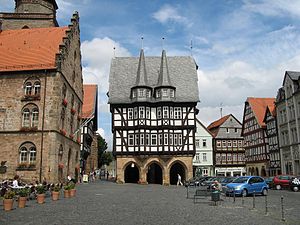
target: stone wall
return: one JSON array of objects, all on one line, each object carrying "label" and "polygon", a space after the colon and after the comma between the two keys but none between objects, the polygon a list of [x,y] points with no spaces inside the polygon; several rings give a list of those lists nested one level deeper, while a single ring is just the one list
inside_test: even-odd
[{"label": "stone wall", "polygon": [[140,183],[147,183],[147,173],[149,165],[154,162],[158,164],[162,169],[162,177],[164,185],[170,185],[170,170],[172,166],[177,162],[183,166],[185,171],[185,180],[188,180],[193,177],[193,168],[192,164],[193,156],[176,156],[172,157],[166,156],[150,156],[152,157],[144,156],[129,156],[127,157],[117,156],[116,161],[116,178],[118,183],[125,183],[124,172],[127,166],[133,163],[138,167],[139,173]]}]

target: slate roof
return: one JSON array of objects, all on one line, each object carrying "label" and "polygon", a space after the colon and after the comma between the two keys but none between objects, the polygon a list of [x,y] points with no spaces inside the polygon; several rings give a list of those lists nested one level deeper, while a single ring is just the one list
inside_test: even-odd
[{"label": "slate roof", "polygon": [[82,114],[82,118],[89,118],[93,117],[96,111],[95,107],[98,105],[96,104],[97,98],[97,85],[89,84],[91,85],[83,85],[84,95],[83,99]]},{"label": "slate roof", "polygon": [[[174,57],[167,57],[168,65],[168,70],[170,78],[170,82],[176,89],[176,97],[174,102],[199,102],[198,84],[198,80],[195,61],[191,56],[176,56]],[[130,96],[131,89],[136,83],[137,72],[138,70],[139,57],[119,57],[112,59],[109,80],[109,104],[128,104],[132,102]],[[157,87],[159,73],[160,71],[161,57],[145,57],[145,63],[147,74],[147,85],[153,88]]]},{"label": "slate roof", "polygon": [[0,72],[11,71],[39,70],[44,69],[56,69],[56,54],[59,53],[59,45],[63,42],[63,38],[66,37],[66,31],[70,28],[66,27],[52,27],[50,28],[35,28],[31,29],[11,30],[7,30],[0,32]]},{"label": "slate roof", "polygon": [[300,72],[294,71],[286,71],[286,74],[288,74],[292,80],[296,81],[299,80],[300,76]]},{"label": "slate roof", "polygon": [[265,125],[264,120],[266,109],[268,106],[271,112],[275,109],[274,108],[275,98],[256,98],[250,97],[246,99],[248,100],[247,101],[250,105],[253,112],[260,127],[266,126]]},{"label": "slate roof", "polygon": [[219,129],[218,128],[232,115],[230,114],[225,116],[224,116],[221,118],[211,123],[207,128],[212,134],[215,137],[218,133]]}]

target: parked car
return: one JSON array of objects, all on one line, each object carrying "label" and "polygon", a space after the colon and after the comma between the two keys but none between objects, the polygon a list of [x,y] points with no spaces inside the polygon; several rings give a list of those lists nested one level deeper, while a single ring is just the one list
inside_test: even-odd
[{"label": "parked car", "polygon": [[283,188],[288,188],[290,185],[290,181],[295,177],[291,175],[278,175],[273,178],[273,186],[274,186],[276,190],[281,190]]},{"label": "parked car", "polygon": [[240,195],[245,197],[250,194],[254,194],[253,193],[257,194],[259,193],[263,195],[267,195],[268,191],[268,186],[263,178],[259,176],[242,176],[237,178],[230,183],[226,185],[226,195],[230,195],[234,193],[236,195]]},{"label": "parked car", "polygon": [[299,191],[300,187],[300,177],[294,177],[290,182],[290,188],[291,190],[296,192]]},{"label": "parked car", "polygon": [[225,186],[229,183],[230,183],[238,177],[225,177],[219,182],[223,185],[221,186]]},{"label": "parked car", "polygon": [[269,188],[270,189],[274,188],[273,177],[274,179],[273,175],[272,177],[266,177],[265,180]]}]

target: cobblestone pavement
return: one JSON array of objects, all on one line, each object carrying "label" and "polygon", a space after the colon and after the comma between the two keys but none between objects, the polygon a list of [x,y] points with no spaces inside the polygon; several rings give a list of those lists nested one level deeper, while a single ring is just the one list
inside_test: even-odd
[{"label": "cobblestone pavement", "polygon": [[[277,191],[271,190],[268,197],[269,209],[268,216],[265,216],[265,197],[259,195],[255,199],[255,209],[253,209],[253,197],[245,197],[242,205],[242,198],[236,198],[235,204],[232,198],[225,198],[215,207],[208,197],[197,201],[200,203],[194,204],[192,198],[186,199],[186,188],[173,186],[149,185],[126,184],[120,185],[110,182],[98,181],[94,183],[77,185],[77,196],[70,199],[61,199],[56,202],[52,202],[48,197],[45,204],[39,205],[33,200],[29,201],[28,206],[24,209],[20,209],[15,206],[14,210],[7,212],[0,210],[0,225],[14,224],[31,225],[85,225],[102,224],[106,225],[115,224],[129,225],[142,224],[153,224],[158,225],[179,224],[236,225],[256,225],[264,224],[268,225],[287,224],[300,224],[300,192],[296,193],[288,191]],[[280,199],[282,195],[284,196],[285,222],[281,221],[281,208]],[[0,207],[2,209],[2,201]]]}]

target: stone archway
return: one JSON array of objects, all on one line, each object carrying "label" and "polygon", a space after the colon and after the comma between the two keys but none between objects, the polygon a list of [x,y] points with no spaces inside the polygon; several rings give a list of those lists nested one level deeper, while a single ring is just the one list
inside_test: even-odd
[{"label": "stone archway", "polygon": [[258,176],[259,176],[259,170],[256,166],[255,171],[255,175]]},{"label": "stone archway", "polygon": [[148,184],[163,184],[162,170],[161,166],[154,162],[155,163],[151,163],[148,167],[147,176],[147,180]]},{"label": "stone archway", "polygon": [[170,181],[170,185],[176,185],[178,180],[178,173],[181,177],[181,180],[182,182],[185,181],[186,175],[184,166],[180,163],[179,162],[175,162],[170,168],[170,177],[169,175]]},{"label": "stone archway", "polygon": [[126,167],[124,171],[124,179],[125,183],[138,183],[139,179],[139,169],[138,169],[136,164],[134,163],[129,163]]},{"label": "stone archway", "polygon": [[261,172],[261,176],[266,177],[267,176],[265,167],[263,166],[262,165]]}]

